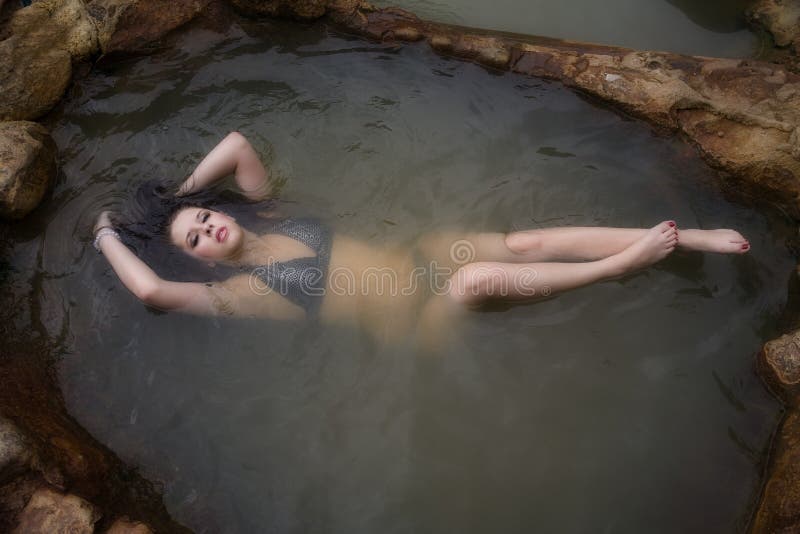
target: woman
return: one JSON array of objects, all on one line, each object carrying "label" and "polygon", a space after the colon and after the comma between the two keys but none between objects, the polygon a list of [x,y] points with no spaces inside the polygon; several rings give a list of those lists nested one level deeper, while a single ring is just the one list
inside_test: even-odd
[{"label": "woman", "polygon": [[[161,309],[209,315],[220,314],[278,319],[297,319],[314,316],[325,322],[361,323],[382,337],[402,338],[418,324],[438,325],[457,310],[495,299],[517,302],[533,301],[596,282],[622,276],[661,261],[677,248],[724,253],[746,253],[751,246],[736,230],[678,230],[674,221],[665,221],[649,229],[572,227],[502,233],[476,233],[464,235],[443,232],[422,237],[412,250],[400,247],[372,247],[343,235],[333,235],[327,227],[315,219],[275,219],[266,233],[257,234],[243,227],[227,214],[189,203],[171,215],[167,230],[169,241],[197,260],[235,266],[245,271],[219,283],[172,282],[161,278],[120,241],[106,212],[101,214],[95,227],[95,246],[102,251],[125,286],[146,304]],[[186,199],[232,173],[242,193],[253,201],[267,198],[271,191],[269,175],[252,147],[240,133],[230,133],[201,162],[175,194]]]}]

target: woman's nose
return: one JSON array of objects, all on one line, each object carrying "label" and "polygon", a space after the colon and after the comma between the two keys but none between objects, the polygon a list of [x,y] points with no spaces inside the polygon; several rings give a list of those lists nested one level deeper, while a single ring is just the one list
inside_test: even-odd
[{"label": "woman's nose", "polygon": [[214,227],[213,223],[207,223],[205,226],[205,232],[210,236]]}]

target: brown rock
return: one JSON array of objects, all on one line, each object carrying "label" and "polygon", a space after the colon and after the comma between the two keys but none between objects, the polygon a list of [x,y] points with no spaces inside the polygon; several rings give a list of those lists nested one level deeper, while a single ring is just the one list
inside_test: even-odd
[{"label": "brown rock", "polygon": [[65,495],[49,489],[41,489],[34,493],[29,502],[18,517],[18,524],[13,534],[40,534],[51,533],[90,534],[94,533],[94,524],[99,518],[93,506],[86,501],[74,495]]},{"label": "brown rock", "polygon": [[0,417],[0,485],[4,484],[9,481],[15,476],[25,471],[32,460],[34,455],[30,444],[23,434],[7,419]]},{"label": "brown rock", "polygon": [[139,522],[132,522],[125,519],[117,519],[105,534],[153,534],[153,532],[146,524]]},{"label": "brown rock", "polygon": [[767,479],[759,506],[753,521],[751,534],[793,533],[800,532],[800,412],[793,410],[787,414],[775,438]]},{"label": "brown rock", "polygon": [[71,58],[66,51],[58,49],[28,49],[23,40],[15,36],[0,42],[0,93],[3,97],[0,101],[0,120],[26,120],[35,119],[47,113],[61,98],[69,83],[72,71]]},{"label": "brown rock", "polygon": [[97,26],[99,43],[102,53],[106,55],[124,55],[147,51],[155,47],[160,39],[170,32],[192,20],[206,7],[210,0],[92,0],[87,3],[87,11]]},{"label": "brown rock", "polygon": [[72,72],[72,61],[88,58],[98,50],[96,29],[80,0],[41,0],[14,13],[2,33],[9,36],[0,42],[0,93],[3,97],[0,101],[0,120],[25,120],[36,119],[50,110],[60,99],[69,84]]},{"label": "brown rock", "polygon": [[65,488],[90,502],[110,518],[129,516],[146,522],[155,532],[186,533],[191,531],[170,519],[158,490],[135,470],[127,466],[108,449],[98,442],[67,413],[52,365],[57,347],[44,338],[27,335],[13,320],[19,312],[12,292],[0,290],[0,338],[4,339],[0,356],[0,414],[12,421],[32,444],[36,456],[30,470],[0,488],[0,533],[11,532],[15,525],[13,519],[21,516],[24,505],[30,500],[30,496],[44,484]]},{"label": "brown rock", "polygon": [[52,183],[56,173],[56,146],[46,129],[37,123],[18,121],[0,123],[0,217],[8,219],[18,219],[23,217],[37,206]]},{"label": "brown rock", "polygon": [[800,406],[800,330],[791,333],[766,343],[758,356],[757,363],[759,373],[773,392],[781,398],[787,405],[795,407]]},{"label": "brown rock", "polygon": [[753,23],[761,26],[772,34],[776,45],[784,47],[800,41],[800,0],[756,0],[746,11],[747,18]]},{"label": "brown rock", "polygon": [[73,58],[77,60],[85,59],[97,52],[97,30],[90,19],[82,1],[78,0],[39,0],[28,7],[17,11],[9,22],[9,30],[12,36],[24,36],[26,43],[32,45],[43,43],[52,48],[56,48],[66,51]]}]

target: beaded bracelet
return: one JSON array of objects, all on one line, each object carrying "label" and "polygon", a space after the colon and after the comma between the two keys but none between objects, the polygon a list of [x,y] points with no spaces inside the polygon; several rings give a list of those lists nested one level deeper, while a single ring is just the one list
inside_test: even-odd
[{"label": "beaded bracelet", "polygon": [[114,236],[118,240],[120,240],[120,234],[111,228],[111,227],[105,226],[100,228],[96,234],[93,244],[95,249],[99,252],[101,251],[99,244],[101,238],[105,236],[110,235]]}]

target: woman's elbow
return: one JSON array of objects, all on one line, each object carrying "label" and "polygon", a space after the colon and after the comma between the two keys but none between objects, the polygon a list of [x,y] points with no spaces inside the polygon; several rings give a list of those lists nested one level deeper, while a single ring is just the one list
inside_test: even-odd
[{"label": "woman's elbow", "polygon": [[245,136],[237,131],[234,131],[229,133],[226,137],[226,141],[237,148],[243,148],[249,146],[249,143]]},{"label": "woman's elbow", "polygon": [[161,299],[159,284],[156,282],[139,283],[133,290],[133,292],[138,299],[149,306],[159,307],[159,303]]}]

